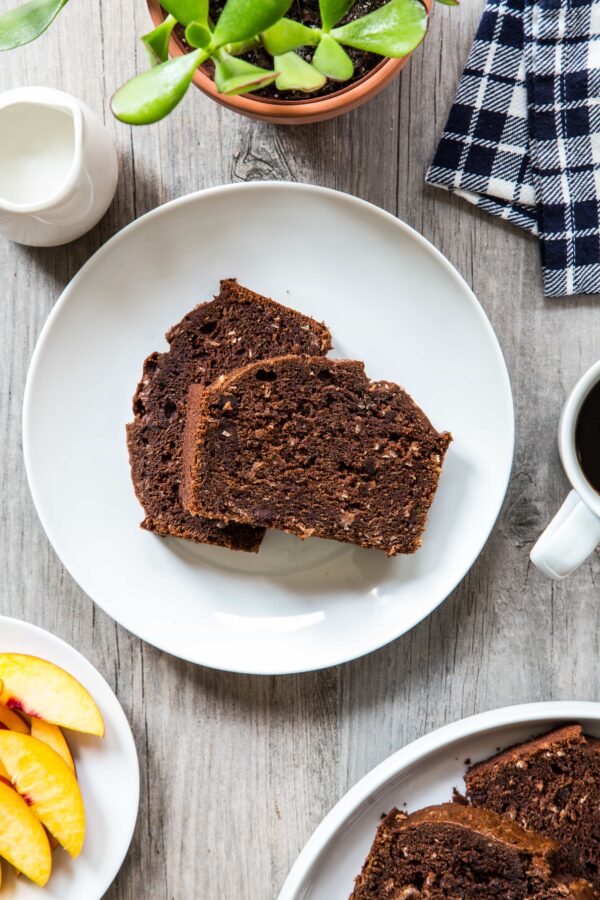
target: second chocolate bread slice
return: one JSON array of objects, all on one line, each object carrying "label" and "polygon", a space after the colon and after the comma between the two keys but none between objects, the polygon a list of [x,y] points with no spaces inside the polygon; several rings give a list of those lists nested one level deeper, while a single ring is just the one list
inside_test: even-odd
[{"label": "second chocolate bread slice", "polygon": [[568,859],[571,869],[593,882],[600,898],[600,741],[585,736],[580,725],[570,724],[512,748],[472,767],[465,776],[469,800],[475,806],[487,808],[507,816],[524,827],[546,835],[554,840]]},{"label": "second chocolate bread slice", "polygon": [[444,456],[452,436],[437,432],[408,394],[394,383],[369,381],[360,362],[289,356],[252,364],[217,380],[209,389],[191,388],[184,445],[183,503],[194,514],[288,531],[301,537],[318,536],[383,550],[389,555],[414,552],[420,546],[428,512],[436,490]]}]

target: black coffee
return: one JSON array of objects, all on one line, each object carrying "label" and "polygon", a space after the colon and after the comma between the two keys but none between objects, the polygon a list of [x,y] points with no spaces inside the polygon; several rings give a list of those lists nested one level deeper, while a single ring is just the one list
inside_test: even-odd
[{"label": "black coffee", "polygon": [[577,420],[575,435],[575,442],[580,465],[586,477],[596,491],[600,492],[600,381],[592,389],[584,401]]}]

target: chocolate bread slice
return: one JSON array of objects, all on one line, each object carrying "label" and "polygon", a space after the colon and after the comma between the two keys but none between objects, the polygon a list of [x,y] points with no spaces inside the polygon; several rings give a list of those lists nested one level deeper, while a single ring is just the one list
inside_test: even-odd
[{"label": "chocolate bread slice", "polygon": [[409,816],[394,808],[379,826],[373,845],[355,885],[351,900],[459,900],[554,900],[592,900],[595,895],[590,884],[562,872],[559,854],[554,843],[548,839],[525,831],[515,824],[485,810],[451,803],[424,809]]},{"label": "chocolate bread slice", "polygon": [[583,734],[581,726],[576,724],[559,728],[541,737],[509,749],[471,768],[465,777],[468,799],[475,806],[488,808],[508,817],[524,827],[541,833],[553,839],[567,857],[571,870],[590,880],[600,894],[600,742]]},{"label": "chocolate bread slice", "polygon": [[182,495],[186,507],[195,515],[275,528],[303,537],[318,536],[383,550],[389,555],[414,552],[420,546],[428,512],[436,490],[444,456],[452,436],[438,433],[407,393],[395,384],[369,381],[360,362],[291,356],[257,362],[220,378],[207,390],[191,388],[184,445],[184,481]]},{"label": "chocolate bread slice", "polygon": [[193,517],[183,507],[180,497],[180,485],[182,474],[182,443],[188,392],[191,384],[209,385],[220,375],[256,359],[292,353],[324,353],[331,348],[331,337],[327,328],[310,318],[283,306],[240,285],[232,278],[221,282],[219,295],[209,302],[199,304],[165,335],[170,346],[168,352],[151,354],[144,363],[143,375],[133,399],[134,420],[127,427],[127,439],[133,484],[138,498],[146,514],[142,527],[153,532],[241,550],[257,551],[265,529]]}]

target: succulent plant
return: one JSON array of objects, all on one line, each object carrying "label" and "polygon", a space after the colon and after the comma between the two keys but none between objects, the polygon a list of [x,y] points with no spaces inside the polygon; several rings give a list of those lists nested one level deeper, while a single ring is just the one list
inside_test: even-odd
[{"label": "succulent plant", "polygon": [[[339,25],[357,0],[319,0],[321,27],[310,27],[286,16],[293,0],[227,0],[216,22],[211,18],[209,0],[160,0],[168,15],[158,27],[141,38],[150,56],[151,68],[128,81],[112,97],[112,108],[117,119],[130,124],[151,124],[167,116],[183,98],[198,68],[210,59],[214,67],[214,80],[218,92],[229,96],[256,91],[274,83],[278,91],[316,92],[322,89],[328,81],[347,82],[354,76],[354,63],[345,48],[349,47],[387,57],[399,58],[410,54],[425,37],[428,13],[422,0],[390,0],[363,16]],[[32,41],[45,31],[69,0],[31,0],[23,5],[0,16],[0,49],[9,49]],[[167,57],[172,30],[178,24],[183,28],[190,53],[171,59]],[[270,69],[255,65],[241,57],[260,46],[273,60]],[[458,0],[437,0],[448,5],[457,5]]]}]

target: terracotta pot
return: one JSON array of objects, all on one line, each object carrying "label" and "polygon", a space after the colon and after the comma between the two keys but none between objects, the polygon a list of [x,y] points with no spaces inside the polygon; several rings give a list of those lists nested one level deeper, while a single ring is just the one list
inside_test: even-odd
[{"label": "terracotta pot", "polygon": [[[196,72],[193,81],[200,90],[225,107],[254,119],[275,124],[299,125],[323,121],[337,117],[360,106],[380,92],[400,71],[408,60],[407,56],[400,59],[384,59],[367,74],[360,79],[327,96],[288,101],[264,98],[249,94],[230,97],[219,94],[210,75],[201,67]],[[166,17],[159,0],[146,0],[154,25],[158,26]],[[170,56],[183,55],[186,51],[178,37],[173,35],[170,44]],[[422,0],[430,13],[433,0]]]}]

